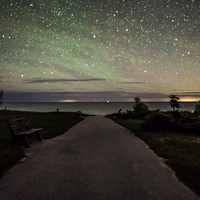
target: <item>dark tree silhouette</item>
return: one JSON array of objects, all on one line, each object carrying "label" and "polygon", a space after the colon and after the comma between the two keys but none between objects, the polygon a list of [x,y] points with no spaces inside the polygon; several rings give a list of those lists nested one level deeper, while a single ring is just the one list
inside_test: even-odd
[{"label": "dark tree silhouette", "polygon": [[2,89],[0,92],[0,104],[4,103],[3,102],[3,97],[4,93]]},{"label": "dark tree silhouette", "polygon": [[198,114],[199,116],[200,112],[200,101],[196,103],[195,108],[195,114]]},{"label": "dark tree silhouette", "polygon": [[142,117],[146,115],[149,111],[148,106],[144,103],[143,103],[139,97],[135,97],[135,100],[133,108],[134,110],[134,115],[137,117]]},{"label": "dark tree silhouette", "polygon": [[169,96],[170,100],[170,105],[173,111],[175,111],[179,109],[180,107],[180,101],[179,103],[180,99],[178,96],[174,95],[171,95]]},{"label": "dark tree silhouette", "polygon": [[134,100],[135,100],[135,104],[137,104],[141,103],[141,99],[139,97],[135,97]]}]

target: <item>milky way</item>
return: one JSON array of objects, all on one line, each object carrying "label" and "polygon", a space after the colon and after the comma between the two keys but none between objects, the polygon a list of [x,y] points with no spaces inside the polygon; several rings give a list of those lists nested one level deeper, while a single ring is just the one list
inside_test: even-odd
[{"label": "milky way", "polygon": [[34,0],[1,0],[0,5],[0,85],[4,90],[17,91],[86,91],[90,92],[99,91],[155,92],[167,93],[167,92],[200,91],[200,1],[196,0],[103,0]]}]

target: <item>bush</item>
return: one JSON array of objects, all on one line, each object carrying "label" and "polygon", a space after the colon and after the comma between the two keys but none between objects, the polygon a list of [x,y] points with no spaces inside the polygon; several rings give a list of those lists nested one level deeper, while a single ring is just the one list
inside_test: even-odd
[{"label": "bush", "polygon": [[149,109],[147,105],[145,103],[141,102],[140,98],[136,97],[135,99],[135,103],[133,107],[132,117],[135,118],[143,118],[149,113]]},{"label": "bush", "polygon": [[199,134],[200,130],[200,121],[194,121],[194,122],[183,124],[182,125],[184,131],[187,132],[192,132],[198,134]]},{"label": "bush", "polygon": [[168,130],[173,128],[174,126],[174,124],[171,118],[167,115],[163,113],[157,112],[152,112],[152,113],[146,116],[144,124],[144,129],[149,130],[157,130],[161,131],[162,130]]},{"label": "bush", "polygon": [[4,92],[2,91],[0,91],[0,106],[3,102],[3,98]]},{"label": "bush", "polygon": [[178,121],[180,124],[194,123],[195,122],[199,120],[194,114],[187,112],[189,113],[185,112],[183,112],[182,111],[181,116]]},{"label": "bush", "polygon": [[196,103],[195,107],[195,111],[194,111],[196,115],[200,115],[200,101]]}]

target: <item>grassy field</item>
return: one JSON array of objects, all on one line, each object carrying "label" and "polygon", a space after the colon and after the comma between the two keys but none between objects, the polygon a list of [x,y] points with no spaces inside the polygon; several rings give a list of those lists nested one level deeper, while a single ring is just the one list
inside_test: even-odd
[{"label": "grassy field", "polygon": [[54,113],[40,113],[28,112],[6,111],[0,111],[0,176],[2,176],[4,172],[16,163],[20,159],[24,157],[24,149],[22,145],[16,144],[14,142],[12,134],[10,132],[7,121],[10,119],[17,118],[21,118],[22,117],[30,121],[31,128],[43,128],[42,135],[43,138],[46,139],[52,138],[59,135],[64,133],[74,125],[81,121],[85,116],[80,113],[64,113],[60,112]]},{"label": "grassy field", "polygon": [[200,136],[192,133],[183,134],[175,132],[150,132],[146,131],[144,132],[142,128],[143,122],[142,120],[132,120],[117,120],[117,122],[126,127],[133,132],[139,137],[146,142],[155,153],[164,159],[169,166],[174,170],[178,178],[188,186],[195,192],[200,195],[200,184],[199,180],[200,174]]}]

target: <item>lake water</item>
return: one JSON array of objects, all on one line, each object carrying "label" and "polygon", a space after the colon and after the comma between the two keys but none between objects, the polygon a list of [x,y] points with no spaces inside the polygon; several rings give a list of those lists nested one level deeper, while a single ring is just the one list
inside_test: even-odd
[{"label": "lake water", "polygon": [[[56,111],[57,107],[62,112],[75,112],[80,111],[84,113],[93,114],[103,115],[112,113],[116,112],[120,109],[122,109],[122,111],[131,110],[133,106],[133,103],[129,102],[125,102],[99,103],[94,102],[90,103],[83,102],[69,103],[26,103],[22,102],[24,103],[5,103],[1,106],[3,107],[7,107],[8,110],[30,111],[43,112],[49,112]],[[159,109],[163,111],[166,111],[171,109],[168,102],[151,102],[147,103],[146,103],[149,107],[152,110]],[[193,111],[194,109],[195,103],[181,103],[181,110],[189,111]]]}]

